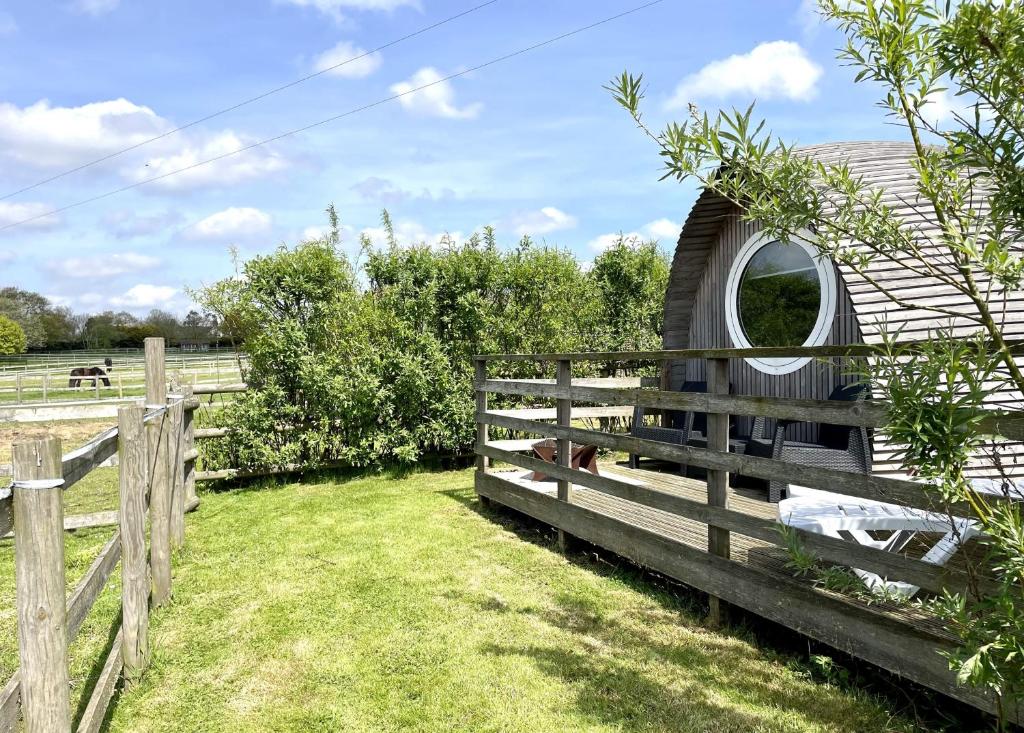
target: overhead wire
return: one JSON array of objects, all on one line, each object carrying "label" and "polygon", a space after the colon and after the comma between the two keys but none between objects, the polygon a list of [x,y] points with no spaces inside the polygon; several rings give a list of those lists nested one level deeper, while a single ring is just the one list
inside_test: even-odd
[{"label": "overhead wire", "polygon": [[1,196],[0,202],[104,162],[163,139],[251,104],[348,65],[440,27],[498,2],[500,0],[487,0],[487,1],[369,50],[340,62],[318,70],[305,76],[261,93],[157,135],[56,174]]},{"label": "overhead wire", "polygon": [[252,143],[231,151],[158,175],[85,199],[1,226],[0,231],[8,230],[34,221],[52,216],[114,196],[248,151],[280,140],[366,111],[399,99],[512,59],[623,18],[664,2],[666,0],[652,0],[621,12],[531,45],[450,74],[432,81],[312,123]]}]

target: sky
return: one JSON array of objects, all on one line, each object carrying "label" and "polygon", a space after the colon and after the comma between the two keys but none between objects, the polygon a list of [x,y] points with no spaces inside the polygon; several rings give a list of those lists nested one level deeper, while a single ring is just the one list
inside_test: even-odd
[{"label": "sky", "polygon": [[[502,62],[408,93],[451,75],[638,6],[645,0],[501,0],[271,96],[14,196],[9,194],[217,112],[261,93],[352,58],[481,4],[482,0],[179,0],[0,0],[0,198],[0,272],[0,284],[32,289],[79,312],[164,308],[181,314],[192,305],[187,291],[233,274],[232,247],[244,258],[323,233],[326,207],[333,202],[343,222],[343,248],[355,256],[360,231],[381,242],[380,211],[387,207],[402,242],[436,242],[445,232],[458,239],[491,224],[503,246],[513,246],[521,235],[570,249],[586,263],[620,233],[657,239],[670,250],[697,192],[693,183],[662,181],[658,151],[601,87],[624,69],[646,75],[645,118],[654,126],[686,116],[688,101],[713,111],[756,104],[776,134],[802,144],[841,140],[900,139],[875,105],[877,90],[853,83],[853,72],[834,59],[843,38],[817,18],[809,0],[670,0]],[[238,153],[246,145],[352,111],[335,121]],[[13,227],[2,227],[94,198],[87,203]],[[220,161],[174,172],[220,155]],[[403,92],[401,98],[354,111]]]}]

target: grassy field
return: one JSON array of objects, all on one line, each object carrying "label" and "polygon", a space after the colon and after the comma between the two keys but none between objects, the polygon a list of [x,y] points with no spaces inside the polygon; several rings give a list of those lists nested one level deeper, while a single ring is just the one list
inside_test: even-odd
[{"label": "grassy field", "polygon": [[[204,495],[201,509],[189,517],[187,547],[176,560],[174,603],[152,617],[153,666],[143,681],[120,695],[107,724],[112,731],[727,731],[877,731],[914,729],[909,721],[890,715],[882,703],[862,692],[818,681],[799,662],[759,649],[743,636],[715,633],[702,626],[692,600],[650,583],[627,564],[617,568],[581,554],[567,559],[554,551],[549,534],[500,514],[482,514],[473,498],[471,471],[274,486]],[[118,592],[112,583],[72,654],[76,691],[92,671],[85,659],[105,641]],[[68,536],[69,557],[95,552],[107,534],[97,532]],[[0,546],[2,607],[10,608],[10,547]],[[10,618],[1,616],[0,639],[9,639]],[[10,643],[4,640],[3,659],[10,659]]]}]

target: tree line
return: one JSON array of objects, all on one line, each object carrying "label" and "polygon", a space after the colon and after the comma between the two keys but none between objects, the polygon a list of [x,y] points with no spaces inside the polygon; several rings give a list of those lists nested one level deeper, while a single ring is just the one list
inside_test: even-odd
[{"label": "tree line", "polygon": [[26,351],[51,351],[73,349],[93,349],[141,347],[146,337],[163,336],[171,346],[185,340],[216,342],[222,337],[216,319],[197,310],[191,310],[183,317],[155,308],[142,318],[125,311],[106,311],[91,314],[75,313],[69,308],[53,304],[42,294],[12,286],[0,288],[0,354],[20,353]]}]

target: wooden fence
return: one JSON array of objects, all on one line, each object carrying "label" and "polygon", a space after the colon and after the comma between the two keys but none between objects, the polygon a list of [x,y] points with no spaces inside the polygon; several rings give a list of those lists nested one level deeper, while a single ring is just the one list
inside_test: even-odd
[{"label": "wooden fence", "polygon": [[[953,638],[931,620],[881,604],[869,604],[825,590],[782,570],[782,561],[771,567],[752,561],[752,551],[767,553],[787,545],[777,520],[770,511],[744,511],[761,503],[733,501],[730,474],[793,484],[925,510],[936,510],[934,498],[917,482],[804,465],[730,452],[729,429],[730,414],[871,428],[881,428],[888,414],[882,401],[841,402],[729,394],[728,360],[756,356],[822,356],[865,355],[866,347],[827,347],[821,348],[691,350],[587,354],[489,355],[476,357],[477,470],[475,484],[478,495],[530,515],[558,529],[561,546],[572,535],[615,552],[709,594],[711,620],[719,621],[729,602],[983,709],[992,709],[992,699],[983,691],[958,685],[939,652],[953,649]],[[962,567],[933,565],[916,558],[802,530],[792,530],[803,546],[822,560],[873,572],[889,579],[906,581],[927,591],[964,590],[971,580]],[[639,405],[654,409],[705,412],[708,416],[707,448],[671,444],[575,426],[573,405],[576,401],[592,405]],[[707,393],[670,392],[662,388],[627,388],[578,384],[571,376],[574,361],[652,361],[664,363],[683,359],[703,359],[708,365]],[[617,472],[600,476],[570,467],[572,442],[707,469],[704,492],[685,493],[668,484],[637,484]],[[491,426],[558,441],[557,466],[505,448],[489,439]],[[553,424],[487,408],[490,393],[554,400],[557,419]],[[527,360],[555,364],[556,378],[545,382],[491,378],[487,369],[496,362]],[[541,492],[488,467],[491,460],[556,477],[558,493]],[[1021,414],[991,414],[986,429],[1005,438],[1020,439],[1024,433]],[[742,560],[732,556],[731,547],[738,534],[743,541]],[[664,528],[672,526],[690,526],[689,540]],[[970,517],[968,506],[956,505],[950,509]],[[982,591],[991,580],[979,580]]]},{"label": "wooden fence", "polygon": [[[0,503],[0,536],[13,527],[19,652],[19,668],[0,692],[0,733],[16,730],[20,718],[27,733],[70,733],[72,726],[69,692],[68,645],[73,641],[106,583],[120,564],[121,574],[121,623],[76,728],[81,732],[98,731],[120,678],[137,680],[145,671],[150,659],[148,632],[150,613],[170,600],[172,552],[184,544],[185,514],[198,506],[192,420],[198,403],[187,386],[178,394],[167,395],[163,338],[146,339],[146,404],[121,407],[117,427],[103,433],[85,446],[62,456],[59,438],[49,437],[13,445],[13,482]],[[119,511],[81,517],[63,517],[63,492],[116,453],[119,458]],[[115,523],[116,529],[69,597],[65,596],[64,530]]]}]

